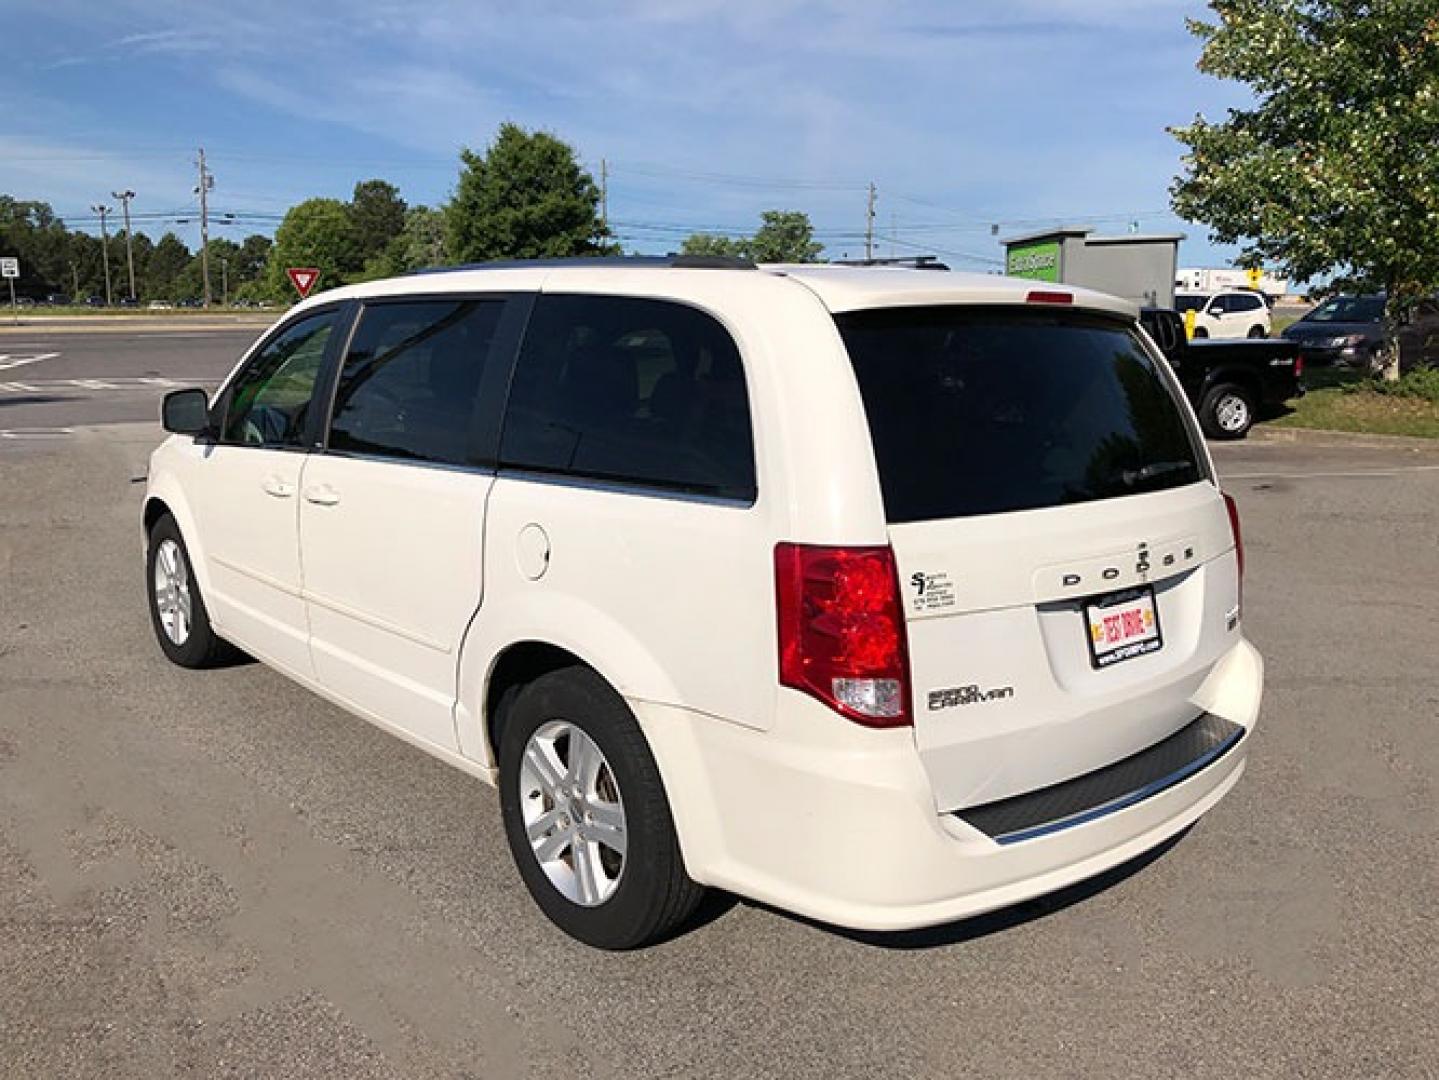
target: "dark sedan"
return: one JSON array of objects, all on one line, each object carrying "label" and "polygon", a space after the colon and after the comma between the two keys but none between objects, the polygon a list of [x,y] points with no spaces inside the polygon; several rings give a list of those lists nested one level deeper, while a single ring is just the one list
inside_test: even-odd
[{"label": "dark sedan", "polygon": [[[1336,296],[1315,308],[1283,331],[1283,336],[1299,345],[1305,362],[1312,365],[1337,364],[1367,369],[1385,340],[1383,319],[1386,300],[1383,295],[1364,296]],[[1418,302],[1409,313],[1398,334],[1402,368],[1406,370],[1419,365],[1439,365],[1439,298],[1431,297]]]},{"label": "dark sedan", "polygon": [[1367,365],[1384,340],[1383,321],[1385,302],[1384,296],[1336,296],[1319,305],[1283,331],[1282,336],[1300,345],[1305,362],[1312,365],[1338,364],[1361,367]]}]

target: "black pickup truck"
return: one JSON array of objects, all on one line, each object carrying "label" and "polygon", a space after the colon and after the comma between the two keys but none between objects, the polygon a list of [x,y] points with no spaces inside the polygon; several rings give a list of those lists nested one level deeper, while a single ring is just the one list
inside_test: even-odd
[{"label": "black pickup truck", "polygon": [[1140,322],[1170,362],[1197,413],[1205,434],[1214,439],[1243,439],[1261,411],[1274,408],[1305,393],[1301,380],[1303,365],[1298,343],[1282,339],[1204,340],[1188,341],[1180,314],[1170,309],[1148,307],[1141,309]]}]

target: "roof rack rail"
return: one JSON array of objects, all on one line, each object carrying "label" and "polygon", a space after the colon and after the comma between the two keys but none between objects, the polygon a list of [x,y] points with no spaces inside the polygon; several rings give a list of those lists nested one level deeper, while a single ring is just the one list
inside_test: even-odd
[{"label": "roof rack rail", "polygon": [[424,268],[408,272],[410,276],[488,269],[529,268],[593,268],[602,267],[720,269],[756,269],[755,263],[749,259],[727,256],[671,254],[663,256],[602,256],[499,260]]},{"label": "roof rack rail", "polygon": [[894,267],[915,269],[947,271],[951,268],[933,255],[914,255],[910,256],[881,257],[831,260],[829,265],[860,267]]}]

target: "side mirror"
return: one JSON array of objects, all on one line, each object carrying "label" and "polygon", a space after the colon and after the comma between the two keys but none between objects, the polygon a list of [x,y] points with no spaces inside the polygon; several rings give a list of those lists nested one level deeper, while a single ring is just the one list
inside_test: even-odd
[{"label": "side mirror", "polygon": [[163,397],[161,413],[162,425],[167,432],[185,435],[201,435],[209,429],[208,398],[205,392],[197,387],[170,392]]}]

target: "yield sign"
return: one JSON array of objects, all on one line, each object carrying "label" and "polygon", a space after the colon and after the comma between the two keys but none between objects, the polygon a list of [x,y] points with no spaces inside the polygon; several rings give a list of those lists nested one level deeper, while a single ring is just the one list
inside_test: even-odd
[{"label": "yield sign", "polygon": [[302,299],[307,298],[320,277],[320,270],[316,268],[288,268],[286,273]]}]

